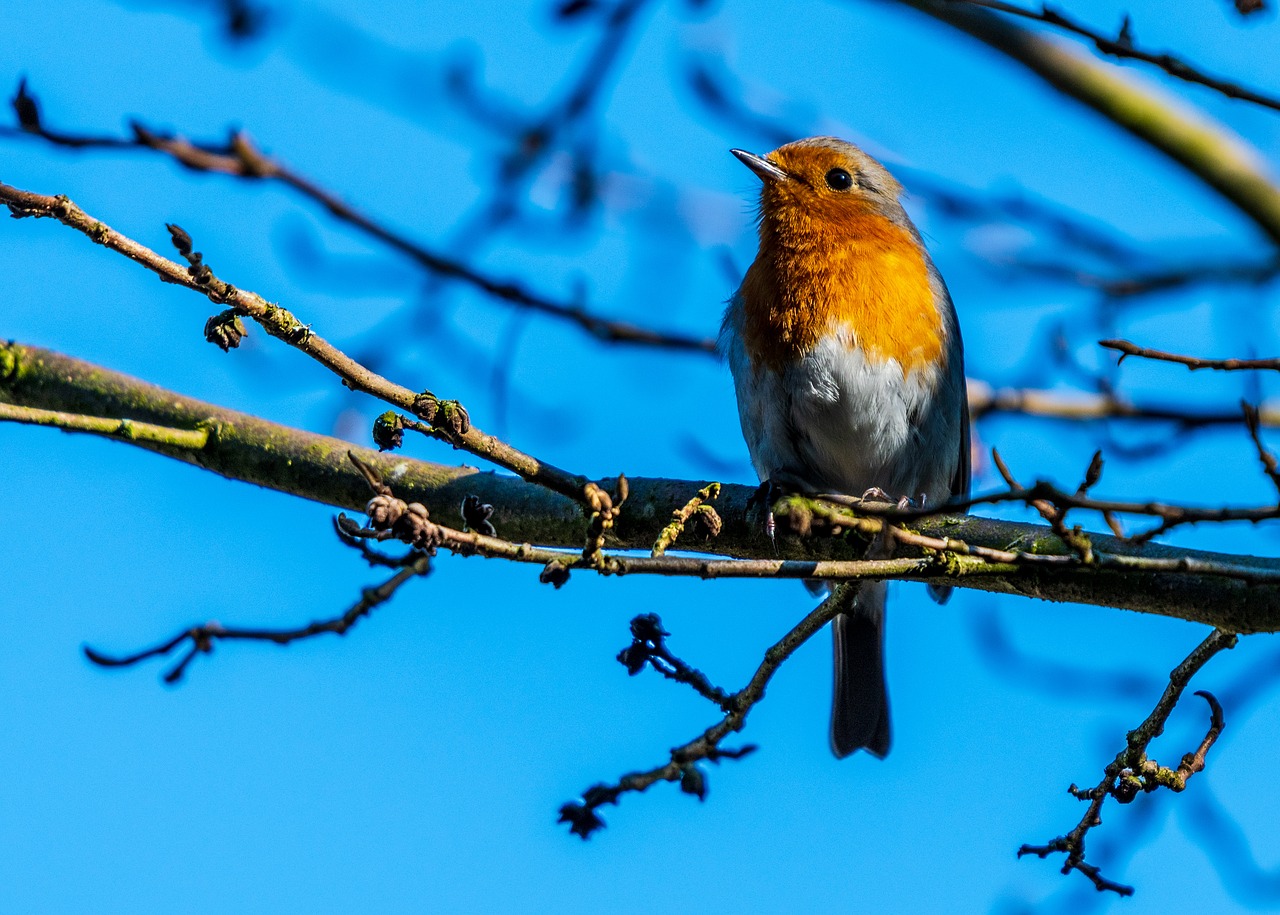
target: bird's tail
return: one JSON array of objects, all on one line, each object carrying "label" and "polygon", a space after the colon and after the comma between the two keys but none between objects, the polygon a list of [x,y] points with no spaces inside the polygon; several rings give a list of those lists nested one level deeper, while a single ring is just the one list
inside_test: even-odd
[{"label": "bird's tail", "polygon": [[851,613],[837,615],[833,622],[834,660],[834,687],[830,734],[831,747],[837,758],[843,758],[861,748],[881,759],[889,752],[891,740],[888,701],[883,661],[883,633],[887,584],[879,581],[863,582]]}]

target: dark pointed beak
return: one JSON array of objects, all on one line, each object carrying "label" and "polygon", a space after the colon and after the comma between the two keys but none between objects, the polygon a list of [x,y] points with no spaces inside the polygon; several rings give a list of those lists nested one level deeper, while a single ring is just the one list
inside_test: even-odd
[{"label": "dark pointed beak", "polygon": [[785,180],[790,178],[789,174],[778,166],[764,157],[739,149],[731,149],[731,153],[756,174],[762,181]]}]

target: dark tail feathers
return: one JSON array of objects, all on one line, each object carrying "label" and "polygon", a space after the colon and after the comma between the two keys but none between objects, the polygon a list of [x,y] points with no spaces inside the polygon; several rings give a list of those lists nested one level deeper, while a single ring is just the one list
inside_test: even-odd
[{"label": "dark tail feathers", "polygon": [[878,758],[886,757],[891,745],[889,709],[883,662],[883,633],[886,586],[884,582],[865,582],[858,596],[853,612],[836,616],[833,622],[834,660],[835,675],[830,735],[831,748],[838,759],[863,748]]}]

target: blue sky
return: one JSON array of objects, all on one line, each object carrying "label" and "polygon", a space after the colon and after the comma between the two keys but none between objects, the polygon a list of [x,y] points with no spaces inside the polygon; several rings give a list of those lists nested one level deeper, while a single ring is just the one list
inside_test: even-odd
[{"label": "blue sky", "polygon": [[[1065,785],[1091,783],[1157,697],[1165,675],[1205,634],[1202,627],[1111,610],[961,593],[941,608],[910,584],[893,588],[887,650],[896,745],[888,760],[830,758],[825,741],[831,651],[825,634],[803,648],[777,677],[746,731],[758,754],[711,770],[704,804],[662,785],[604,812],[610,826],[585,845],[554,824],[556,808],[592,783],[651,766],[714,719],[703,700],[652,675],[630,678],[614,659],[635,613],[659,611],[677,652],[732,689],[810,605],[797,585],[576,577],[561,592],[539,585],[529,568],[451,557],[340,641],[221,646],[174,689],[160,684],[161,664],[104,672],[84,662],[80,645],[133,650],[197,621],[287,626],[338,612],[378,576],[333,540],[328,510],[102,441],[0,426],[0,499],[11,525],[0,559],[7,591],[0,642],[0,909],[17,912],[623,911],[1088,911],[1113,902],[1048,862],[1015,861],[1014,849],[1067,831],[1080,814]],[[499,96],[529,106],[563,91],[589,48],[591,28],[554,26],[546,6],[284,3],[262,40],[230,47],[210,12],[162,3],[82,2],[0,7],[0,87],[27,76],[51,126],[96,133],[122,130],[128,118],[214,140],[235,124],[304,174],[420,241],[464,249],[477,266],[563,297],[580,285],[602,312],[706,335],[754,250],[749,175],[726,150],[764,147],[700,109],[681,75],[690,60],[713,56],[740,82],[746,103],[806,132],[849,136],[889,162],[982,190],[1026,189],[1140,242],[1152,265],[1268,251],[1253,229],[1177,168],[986,50],[889,4],[812,4],[787,17],[766,3],[652,6],[599,113],[605,207],[572,233],[517,230],[473,245],[458,230],[486,195],[501,144],[442,97],[443,75],[463,61]],[[373,354],[399,382],[463,400],[479,425],[575,472],[751,481],[727,370],[710,359],[601,347],[564,325],[524,317],[468,291],[438,285],[285,189],[190,173],[144,153],[74,154],[0,138],[0,180],[41,193],[64,193],[123,233],[164,251],[167,221],[183,225],[221,277],[281,302],[353,354]],[[200,340],[208,305],[50,222],[0,221],[0,336],[64,351],[222,405],[363,442],[377,407],[261,333],[227,356]],[[1280,795],[1255,776],[1280,751],[1274,691],[1228,710],[1228,731],[1186,793],[1113,809],[1089,846],[1113,877],[1138,885],[1126,913],[1280,905],[1264,877],[1219,876],[1193,814],[1224,808],[1262,868],[1280,867]],[[1081,378],[1038,357],[1055,332],[1086,369],[1104,365],[1092,294],[1044,282],[1005,282],[976,252],[1053,251],[1032,233],[957,226],[916,197],[909,201],[959,306],[971,375],[994,383],[1074,388]],[[1108,327],[1148,344],[1220,355],[1277,352],[1275,290],[1202,288],[1122,312]],[[1251,504],[1273,498],[1242,429],[1202,434],[1158,461],[1110,462],[1102,489],[1108,495]],[[1210,69],[1280,88],[1280,43],[1274,16],[1241,26],[1225,2],[1168,10],[1152,0],[1128,6],[1143,46],[1178,49]],[[1094,448],[1166,439],[1174,429],[1100,431],[1004,417],[979,427],[1021,476],[1077,480]],[[1118,379],[1134,398],[1221,406],[1253,392],[1240,380],[1127,363]],[[1262,151],[1280,148],[1278,116],[1134,71],[1161,92],[1180,94]],[[981,648],[995,625],[1025,654],[1078,668],[1081,677],[1049,688],[992,660]],[[1204,670],[1199,688],[1227,690],[1277,655],[1275,639],[1255,636]],[[1185,531],[1177,543],[1267,554],[1280,545],[1268,528]],[[1154,752],[1176,760],[1203,730],[1203,709],[1189,702]],[[553,221],[560,192],[556,160],[527,192],[526,212]],[[1120,8],[1090,1],[1072,11],[1107,29],[1119,23]],[[451,463],[461,457],[441,444],[413,441],[409,454]],[[610,411],[578,409],[586,383],[607,394]],[[1127,693],[1102,689],[1116,671],[1136,678]]]}]

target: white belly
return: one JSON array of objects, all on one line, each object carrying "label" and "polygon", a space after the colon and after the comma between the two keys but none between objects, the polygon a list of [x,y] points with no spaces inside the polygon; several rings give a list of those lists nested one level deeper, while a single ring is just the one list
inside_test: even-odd
[{"label": "white belly", "polygon": [[931,505],[948,498],[958,456],[959,390],[936,370],[916,371],[904,378],[901,366],[894,360],[871,365],[858,349],[830,336],[797,364],[778,371],[751,365],[737,337],[725,340],[737,391],[740,419],[753,464],[761,479],[774,479],[784,485],[799,483],[812,490],[858,495],[875,486],[894,497],[926,498]]}]

